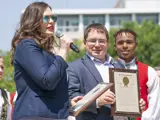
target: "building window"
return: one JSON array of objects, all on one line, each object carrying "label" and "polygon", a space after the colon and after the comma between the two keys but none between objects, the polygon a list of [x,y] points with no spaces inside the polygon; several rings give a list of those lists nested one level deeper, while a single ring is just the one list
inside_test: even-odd
[{"label": "building window", "polygon": [[63,32],[77,32],[78,30],[79,21],[78,17],[79,19],[78,15],[58,15],[57,25],[57,29]]},{"label": "building window", "polygon": [[84,28],[85,28],[89,25],[93,23],[100,23],[104,25],[105,25],[105,15],[83,15]]},{"label": "building window", "polygon": [[115,15],[110,15],[110,27],[121,27],[122,23],[125,22],[131,21],[131,14],[127,14],[123,15],[125,14],[121,14],[117,15],[119,14],[113,14]]},{"label": "building window", "polygon": [[140,24],[144,21],[152,21],[157,24],[158,24],[158,14],[136,14],[136,21]]}]

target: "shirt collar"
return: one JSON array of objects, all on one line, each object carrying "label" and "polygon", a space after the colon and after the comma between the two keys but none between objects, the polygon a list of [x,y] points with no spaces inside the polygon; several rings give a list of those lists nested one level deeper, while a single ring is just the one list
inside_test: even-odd
[{"label": "shirt collar", "polygon": [[103,62],[97,58],[94,57],[88,54],[88,52],[86,52],[86,55],[94,62],[100,63],[103,64],[110,64],[110,63],[112,59],[112,57],[110,55],[106,54],[105,57],[105,62]]}]

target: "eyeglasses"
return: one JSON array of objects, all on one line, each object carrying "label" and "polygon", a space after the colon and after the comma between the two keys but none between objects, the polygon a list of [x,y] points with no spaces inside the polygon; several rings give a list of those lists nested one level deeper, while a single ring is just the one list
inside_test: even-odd
[{"label": "eyeglasses", "polygon": [[105,45],[107,41],[106,39],[89,39],[85,41],[87,41],[87,42],[93,45],[95,45],[97,42],[97,40],[100,45]]},{"label": "eyeglasses", "polygon": [[47,16],[47,15],[43,17],[43,23],[48,23],[51,18],[53,21],[54,22],[58,21],[57,20],[57,16],[53,15]]}]

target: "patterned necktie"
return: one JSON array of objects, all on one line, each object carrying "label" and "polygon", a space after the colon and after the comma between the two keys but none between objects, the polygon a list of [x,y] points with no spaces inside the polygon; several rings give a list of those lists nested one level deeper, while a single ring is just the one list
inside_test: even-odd
[{"label": "patterned necktie", "polygon": [[130,69],[130,66],[131,65],[127,64],[125,65],[127,69]]}]

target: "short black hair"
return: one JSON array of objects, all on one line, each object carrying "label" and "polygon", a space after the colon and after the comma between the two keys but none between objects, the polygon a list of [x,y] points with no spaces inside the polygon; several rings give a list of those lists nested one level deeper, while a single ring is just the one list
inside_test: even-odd
[{"label": "short black hair", "polygon": [[125,29],[121,29],[117,31],[114,35],[115,41],[117,36],[122,34],[123,33],[131,33],[134,37],[136,41],[137,36],[136,32],[133,31],[133,30],[126,28]]}]

